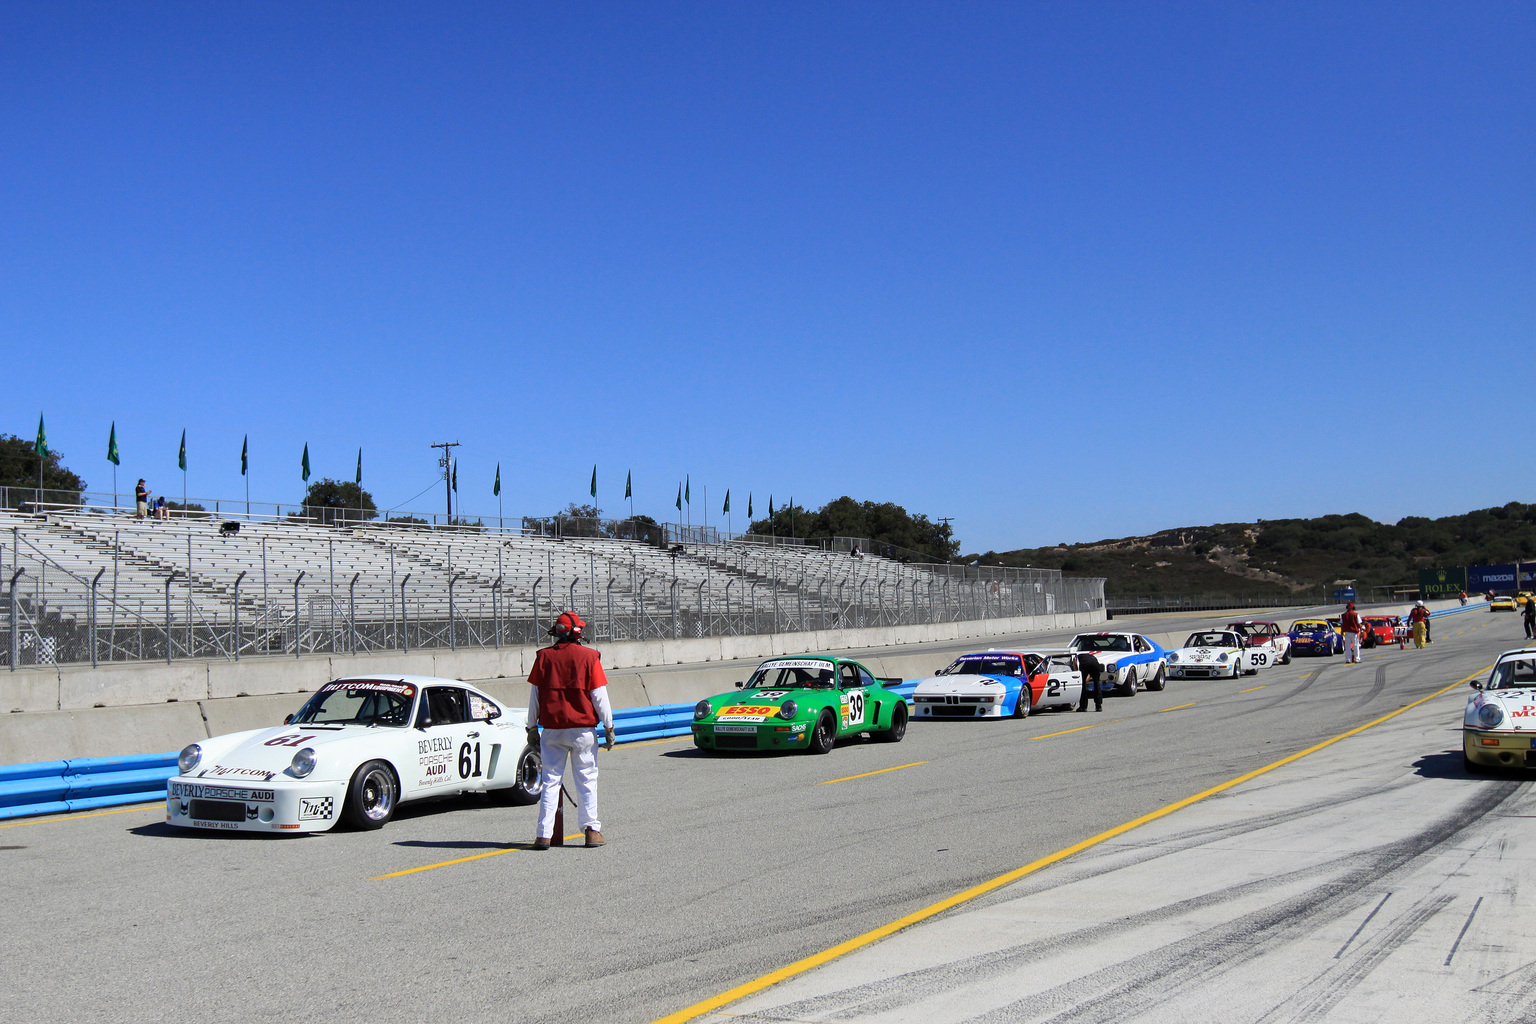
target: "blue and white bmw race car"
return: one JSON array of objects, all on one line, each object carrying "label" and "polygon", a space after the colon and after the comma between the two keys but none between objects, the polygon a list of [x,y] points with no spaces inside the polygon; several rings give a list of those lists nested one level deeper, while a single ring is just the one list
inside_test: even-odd
[{"label": "blue and white bmw race car", "polygon": [[1166,674],[1166,651],[1144,635],[1118,632],[1078,633],[1069,646],[1069,650],[1079,653],[1092,653],[1104,670],[1103,685],[1114,688],[1121,696],[1132,696],[1141,689],[1160,691],[1164,689]]},{"label": "blue and white bmw race car", "polygon": [[1053,706],[1071,707],[1079,701],[1083,681],[1071,653],[1056,649],[1027,651],[991,651],[963,655],[936,675],[918,681],[913,694],[915,713],[918,718],[975,718],[1026,717],[1034,709]]}]

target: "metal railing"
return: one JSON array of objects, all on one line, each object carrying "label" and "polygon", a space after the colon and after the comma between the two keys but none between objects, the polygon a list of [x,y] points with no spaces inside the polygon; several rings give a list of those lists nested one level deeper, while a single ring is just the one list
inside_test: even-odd
[{"label": "metal railing", "polygon": [[295,524],[289,520],[256,521],[226,536],[217,520],[146,523],[124,516],[78,511],[2,518],[0,537],[0,649],[6,666],[142,661],[442,649],[485,649],[541,642],[549,622],[562,611],[575,610],[589,622],[588,635],[597,640],[655,639],[888,626],[1103,609],[1103,580],[1062,578],[1059,572],[904,563],[869,555],[857,558],[812,546],[733,543],[663,545],[604,532],[536,533]]},{"label": "metal railing", "polygon": [[1111,595],[1106,597],[1106,609],[1113,615],[1144,613],[1187,611],[1208,611],[1251,608],[1309,607],[1330,603],[1326,595],[1318,592],[1288,593],[1276,594],[1243,594],[1239,595],[1206,593],[1200,594],[1139,596]]}]

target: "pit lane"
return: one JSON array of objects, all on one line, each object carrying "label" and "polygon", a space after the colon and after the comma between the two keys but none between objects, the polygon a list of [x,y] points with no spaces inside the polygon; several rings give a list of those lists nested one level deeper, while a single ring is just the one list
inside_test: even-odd
[{"label": "pit lane", "polygon": [[[26,822],[0,832],[8,884],[0,898],[0,941],[11,978],[0,997],[7,1018],[39,1020],[340,1019],[592,1021],[657,1019],[1144,814],[1378,717],[1484,667],[1498,651],[1518,645],[1518,620],[1476,612],[1435,622],[1437,642],[1425,651],[1376,650],[1359,666],[1307,658],[1236,681],[1173,681],[1164,693],[1106,700],[1104,714],[1044,713],[1022,722],[915,722],[902,744],[844,743],[829,755],[702,756],[686,739],[623,747],[601,758],[606,849],[529,852],[533,812],[470,799],[406,809],[382,832],[275,838],[171,831],[157,807],[90,817]],[[1139,865],[1181,902],[1162,859],[1168,835],[1156,828],[1054,866],[970,906],[782,986],[728,1011],[832,1013],[920,1020],[909,973],[954,963],[952,937],[927,930],[1078,883],[1076,912],[1113,923],[1121,905],[1176,921],[1144,876],[1095,884]],[[1413,729],[1379,728],[1296,763],[1295,793],[1337,802],[1336,779],[1381,775],[1345,794],[1355,828],[1369,834],[1403,822],[1437,822],[1496,793],[1526,793],[1522,780],[1465,780],[1442,762],[1457,752],[1460,696],[1447,694],[1406,715]],[[1277,815],[1306,837],[1315,824],[1286,804],[1260,813],[1217,800],[1167,817],[1158,828],[1248,836]],[[1137,996],[1088,1019],[1135,1019],[1168,1004],[1144,995],[1182,970],[1177,949],[1151,943],[1158,965]],[[894,986],[866,1013],[867,989],[818,1009],[804,1006],[801,984],[846,993],[878,975]],[[1109,626],[1165,635],[1229,616],[1120,618]],[[1471,944],[1488,944],[1481,930],[1513,926],[1513,902],[1480,906]],[[1215,886],[1214,868],[1271,877],[1276,867],[1250,854],[1201,864]],[[1207,972],[1183,988],[1221,1004],[1233,976]],[[1084,956],[1112,957],[1123,944],[1108,926]],[[1402,781],[1424,757],[1441,767],[1431,786]],[[1071,1008],[1056,995],[1018,1019],[1049,1019]],[[1298,991],[1312,976],[1284,955],[1274,953]],[[1232,798],[1287,788],[1265,778],[1234,790]],[[865,962],[889,949],[904,951],[901,963]],[[1398,785],[1391,800],[1371,789],[1385,778]],[[953,1007],[967,1007],[963,989],[951,987]]]}]

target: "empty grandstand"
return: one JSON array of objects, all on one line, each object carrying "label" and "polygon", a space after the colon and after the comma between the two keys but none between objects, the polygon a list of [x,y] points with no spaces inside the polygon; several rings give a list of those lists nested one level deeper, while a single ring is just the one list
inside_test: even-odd
[{"label": "empty grandstand", "polygon": [[586,617],[595,640],[697,637],[982,619],[1103,608],[1103,580],[1065,578],[1056,570],[986,568],[921,562],[912,554],[849,537],[827,542],[736,536],[633,521],[516,520],[518,527],[351,523],[324,525],[293,515],[138,519],[126,511],[82,505],[0,512],[0,561],[4,564],[4,657],[9,667],[72,662],[136,661],[500,646],[538,642],[551,618],[567,608]]}]

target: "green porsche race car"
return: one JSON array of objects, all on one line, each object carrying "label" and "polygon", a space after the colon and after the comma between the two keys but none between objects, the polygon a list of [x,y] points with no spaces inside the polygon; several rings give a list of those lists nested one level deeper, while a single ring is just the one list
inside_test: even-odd
[{"label": "green porsche race car", "polygon": [[830,751],[838,737],[866,733],[882,741],[899,742],[905,734],[909,711],[904,698],[884,685],[901,681],[877,679],[859,662],[832,656],[779,657],[763,662],[746,683],[738,683],[735,691],[702,700],[694,708],[693,738],[697,748],[713,750],[807,750],[818,755]]}]

